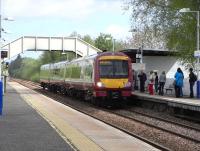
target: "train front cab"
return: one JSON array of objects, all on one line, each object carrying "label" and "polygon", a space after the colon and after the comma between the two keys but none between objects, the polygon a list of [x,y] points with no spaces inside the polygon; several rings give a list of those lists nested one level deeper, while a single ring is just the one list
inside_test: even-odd
[{"label": "train front cab", "polygon": [[105,53],[107,54],[100,55],[96,58],[95,65],[95,80],[94,93],[93,95],[97,98],[102,98],[108,100],[124,100],[131,96],[132,84],[132,78],[131,61],[129,57],[122,53]]}]

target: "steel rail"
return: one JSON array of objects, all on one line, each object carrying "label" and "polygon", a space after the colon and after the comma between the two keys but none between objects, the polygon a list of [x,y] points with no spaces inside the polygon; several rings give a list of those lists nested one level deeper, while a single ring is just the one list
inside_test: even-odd
[{"label": "steel rail", "polygon": [[145,116],[150,118],[155,119],[168,123],[175,124],[173,125],[178,125],[185,128],[195,130],[195,131],[199,131],[200,133],[200,128],[191,126],[187,124],[184,124],[173,121],[159,117],[152,115],[151,115],[144,113],[132,110],[129,110],[129,111],[134,113],[139,114],[142,116]]},{"label": "steel rail", "polygon": [[185,139],[192,141],[196,143],[200,143],[200,140],[186,136],[187,135],[180,134],[176,132],[170,130],[157,126],[154,125],[150,123],[145,122],[136,118],[125,115],[118,113],[115,111],[108,111],[107,109],[107,112],[109,112],[125,118],[135,121],[148,126],[151,127],[152,127],[159,130],[164,131],[168,133],[172,134]]}]

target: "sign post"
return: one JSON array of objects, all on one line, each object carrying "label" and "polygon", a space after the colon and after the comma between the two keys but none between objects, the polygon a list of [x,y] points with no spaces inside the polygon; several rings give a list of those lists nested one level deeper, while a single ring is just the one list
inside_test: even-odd
[{"label": "sign post", "polygon": [[[2,115],[2,112],[3,112],[3,81],[2,80],[1,70],[3,70],[1,69],[3,67],[1,66],[1,60],[2,60],[0,55],[0,115]],[[0,50],[0,53],[1,53],[1,50]],[[1,48],[0,48],[1,49]]]},{"label": "sign post", "polygon": [[197,79],[198,77],[197,82],[197,98],[200,98],[200,86],[199,73],[199,65],[200,51],[198,50],[196,51],[194,51],[194,57],[197,58],[197,63],[196,67],[197,73]]},{"label": "sign post", "polygon": [[0,81],[0,115],[2,115],[3,111],[3,83],[1,79]]}]

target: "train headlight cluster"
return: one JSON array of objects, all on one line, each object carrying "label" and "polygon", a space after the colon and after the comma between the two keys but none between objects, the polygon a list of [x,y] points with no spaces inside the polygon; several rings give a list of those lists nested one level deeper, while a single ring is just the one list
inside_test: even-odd
[{"label": "train headlight cluster", "polygon": [[97,84],[97,87],[101,88],[105,86],[104,85],[102,82],[97,82],[96,86]]}]

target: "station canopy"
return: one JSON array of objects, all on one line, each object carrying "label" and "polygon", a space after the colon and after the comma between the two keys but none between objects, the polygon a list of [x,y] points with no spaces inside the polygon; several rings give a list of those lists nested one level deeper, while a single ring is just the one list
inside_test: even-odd
[{"label": "station canopy", "polygon": [[2,49],[8,51],[8,59],[9,59],[18,55],[26,51],[60,51],[65,52],[70,51],[75,53],[76,55],[83,56],[91,55],[96,54],[99,52],[101,52],[101,50],[80,39],[76,37],[46,37],[28,36],[23,36],[3,46]]}]

